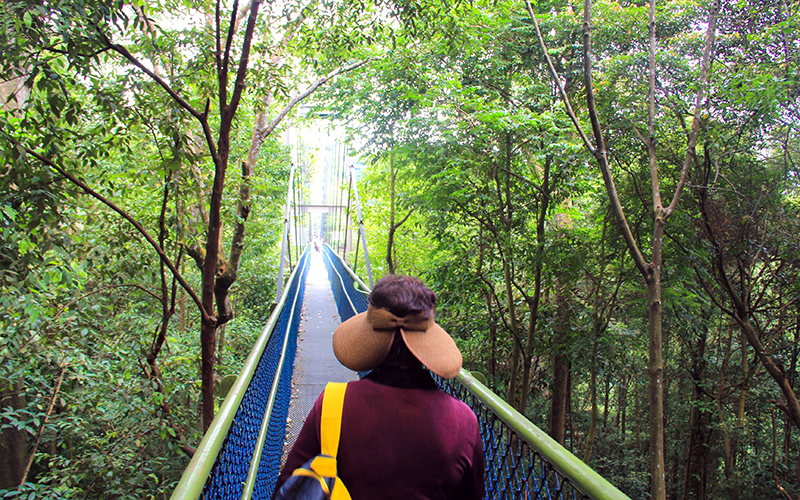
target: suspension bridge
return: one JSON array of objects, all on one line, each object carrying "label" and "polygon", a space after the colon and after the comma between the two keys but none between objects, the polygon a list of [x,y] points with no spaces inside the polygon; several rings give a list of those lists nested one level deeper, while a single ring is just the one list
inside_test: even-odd
[{"label": "suspension bridge", "polygon": [[[282,462],[300,430],[304,419],[327,382],[356,380],[358,374],[347,370],[335,359],[331,344],[332,334],[338,324],[367,309],[369,288],[331,245],[314,245],[311,215],[315,213],[347,215],[338,219],[350,219],[351,199],[355,201],[358,229],[357,245],[360,240],[370,285],[372,280],[361,214],[352,166],[346,169],[338,159],[334,164],[335,179],[348,181],[347,201],[328,199],[318,206],[302,200],[302,189],[295,189],[293,170],[286,205],[282,262],[290,263],[293,270],[283,286],[283,265],[280,272],[277,304],[172,495],[172,499],[269,499],[273,493]],[[486,467],[486,498],[494,500],[538,499],[560,499],[628,500],[624,494],[515,410],[466,370],[462,369],[454,380],[436,379],[441,389],[468,404],[476,413],[482,430]],[[345,252],[352,252],[353,239],[349,227],[333,224],[334,217],[323,217],[315,229]],[[296,222],[306,220],[307,227]]]}]

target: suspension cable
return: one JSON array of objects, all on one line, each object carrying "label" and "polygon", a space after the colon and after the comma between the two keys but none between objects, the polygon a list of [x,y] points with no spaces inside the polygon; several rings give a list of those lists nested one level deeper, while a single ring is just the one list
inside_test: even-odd
[{"label": "suspension cable", "polygon": [[[290,270],[294,268],[292,257],[292,247],[291,236],[288,231],[291,226],[290,221],[286,226],[287,231],[285,236],[286,240],[287,248],[288,249],[287,254],[289,262],[289,268]],[[291,199],[293,199],[293,188],[294,184],[295,172],[295,166],[293,163],[292,168],[292,173],[290,176],[290,183],[289,190],[287,194],[287,217],[291,219],[291,212],[289,209],[289,204]]]},{"label": "suspension cable", "polygon": [[346,164],[347,158],[347,146],[343,145],[343,152],[341,160],[341,171],[340,184],[341,200],[339,209],[340,225],[340,231],[344,225],[344,231],[341,232],[342,238],[342,249],[339,255],[344,255],[346,248],[347,237],[346,236],[346,220],[343,220],[344,212],[343,210],[345,193],[343,187],[348,175]]},{"label": "suspension cable", "polygon": [[356,207],[358,216],[358,220],[361,236],[363,240],[365,263],[369,280],[370,288],[373,288],[373,279],[367,248],[367,242],[363,224],[363,217],[361,211],[357,185],[354,178],[354,168],[352,164],[350,166],[350,175],[353,180],[353,185],[355,196]]},{"label": "suspension cable", "polygon": [[[293,188],[292,192],[293,198],[293,207],[294,229],[295,249],[296,255],[296,259],[299,259],[299,250],[300,246],[299,241],[299,226],[300,222],[298,215],[298,185],[299,183],[295,182]],[[302,165],[300,171],[300,176],[303,178]]]},{"label": "suspension cable", "polygon": [[291,207],[290,208],[291,198],[291,187],[294,181],[295,165],[293,162],[290,168],[290,174],[289,183],[287,191],[287,197],[286,206],[284,214],[284,228],[282,238],[282,248],[277,286],[276,299],[276,303],[280,302],[280,300],[282,293],[283,279],[286,256],[288,241],[289,220]]},{"label": "suspension cable", "polygon": [[338,221],[338,217],[335,217],[335,208],[338,203],[338,170],[339,144],[338,141],[333,143],[331,161],[332,183],[335,187],[333,189],[333,199],[328,212],[331,219],[331,244],[332,248],[338,248],[338,242],[335,238],[338,233],[338,229],[337,225]]},{"label": "suspension cable", "polygon": [[347,261],[347,257],[346,253],[347,247],[347,240],[349,232],[350,213],[351,203],[352,182],[352,178],[348,177],[349,181],[348,183],[347,196],[347,202],[345,214],[345,230],[344,234],[345,242],[345,251],[341,253],[345,262]]},{"label": "suspension cable", "polygon": [[344,243],[342,236],[342,225],[343,225],[341,208],[343,201],[343,196],[342,185],[344,181],[344,169],[346,149],[345,145],[341,143],[339,154],[337,154],[337,162],[338,166],[337,170],[338,190],[337,188],[338,199],[337,208],[336,206],[339,243],[339,255],[343,254]]}]

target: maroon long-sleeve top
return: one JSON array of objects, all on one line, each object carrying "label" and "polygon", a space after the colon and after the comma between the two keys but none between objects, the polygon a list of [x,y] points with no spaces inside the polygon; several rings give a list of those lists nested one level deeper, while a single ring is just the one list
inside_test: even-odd
[{"label": "maroon long-sleeve top", "polygon": [[[338,454],[338,475],[347,487],[353,500],[437,500],[441,499],[478,500],[484,497],[484,459],[482,442],[476,416],[466,404],[440,391],[425,370],[382,369],[374,371],[363,379],[349,384],[346,392],[343,412],[341,437]],[[309,415],[290,453],[278,479],[277,488],[291,475],[292,471],[320,453],[320,419],[322,400],[320,395]]]}]

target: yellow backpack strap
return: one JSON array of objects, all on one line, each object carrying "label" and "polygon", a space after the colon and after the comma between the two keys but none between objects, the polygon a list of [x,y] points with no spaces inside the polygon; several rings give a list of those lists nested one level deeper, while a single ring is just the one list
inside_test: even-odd
[{"label": "yellow backpack strap", "polygon": [[352,500],[349,492],[342,481],[337,479],[334,485],[333,490],[331,493],[331,500]]},{"label": "yellow backpack strap", "polygon": [[307,469],[301,467],[292,472],[292,476],[303,476],[310,477],[317,480],[322,490],[326,496],[330,496],[331,493],[325,478],[316,473],[315,471]]},{"label": "yellow backpack strap", "polygon": [[343,404],[347,383],[328,382],[324,394],[323,400],[320,433],[321,433],[321,454],[336,458],[340,438]]}]

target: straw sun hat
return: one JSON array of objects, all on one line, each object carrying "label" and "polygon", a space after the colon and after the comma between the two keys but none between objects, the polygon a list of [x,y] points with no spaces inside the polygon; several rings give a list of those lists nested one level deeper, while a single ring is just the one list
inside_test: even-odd
[{"label": "straw sun hat", "polygon": [[403,317],[398,317],[386,309],[376,308],[370,305],[367,311],[352,317],[340,325],[334,332],[333,341],[334,354],[343,365],[355,371],[366,371],[376,368],[387,358],[398,327],[407,347],[416,358],[432,372],[446,379],[454,378],[458,373],[462,363],[462,356],[454,341],[445,330],[436,324],[431,313],[416,313]]}]

